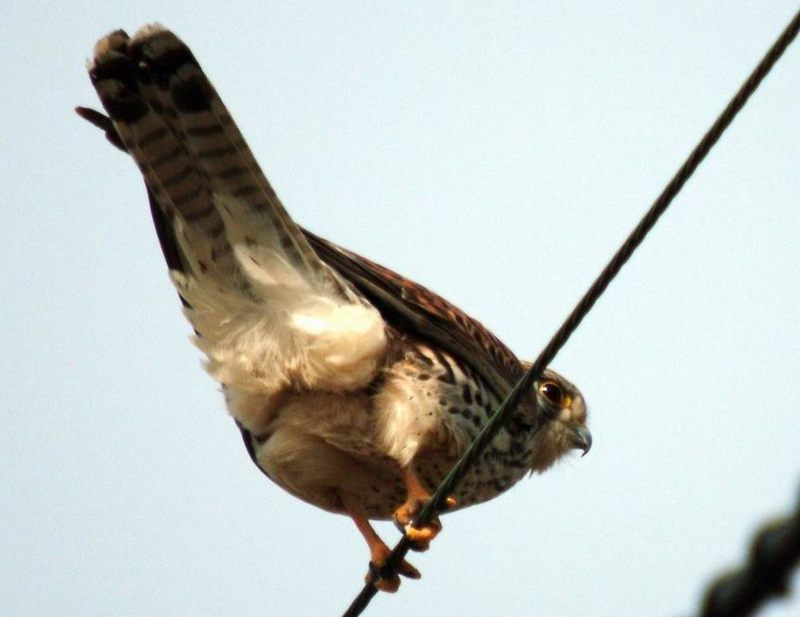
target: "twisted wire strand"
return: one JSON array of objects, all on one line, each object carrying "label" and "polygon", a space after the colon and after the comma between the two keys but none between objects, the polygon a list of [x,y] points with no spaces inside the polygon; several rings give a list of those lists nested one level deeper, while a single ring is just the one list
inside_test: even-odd
[{"label": "twisted wire strand", "polygon": [[770,598],[788,595],[790,578],[793,570],[800,565],[800,497],[793,515],[766,523],[758,530],[752,543],[747,563],[739,569],[722,575],[710,583],[704,596],[699,617],[745,617],[753,614]]},{"label": "twisted wire strand", "polygon": [[[647,212],[572,311],[528,370],[513,388],[465,453],[453,467],[415,519],[414,526],[425,526],[442,510],[447,497],[453,493],[455,487],[508,420],[523,396],[563,346],[664,212],[774,65],[797,35],[800,28],[800,10],[791,21],[697,145]],[[376,581],[373,576],[364,586],[342,617],[358,617],[377,593]],[[411,545],[405,535],[393,549],[379,575],[388,577],[396,573]],[[540,413],[533,433],[540,429],[544,420]]]}]

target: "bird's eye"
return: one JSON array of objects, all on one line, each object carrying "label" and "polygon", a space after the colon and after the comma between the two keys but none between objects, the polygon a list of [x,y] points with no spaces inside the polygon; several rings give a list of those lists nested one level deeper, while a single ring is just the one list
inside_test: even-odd
[{"label": "bird's eye", "polygon": [[548,381],[541,384],[538,389],[540,394],[550,403],[555,406],[560,406],[563,399],[563,394],[561,388],[553,382]]}]

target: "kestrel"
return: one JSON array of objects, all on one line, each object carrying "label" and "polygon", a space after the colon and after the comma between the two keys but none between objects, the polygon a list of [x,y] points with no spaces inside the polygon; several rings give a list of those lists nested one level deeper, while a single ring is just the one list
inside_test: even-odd
[{"label": "kestrel", "polygon": [[[425,528],[414,528],[413,517],[525,370],[525,364],[478,322],[426,288],[297,226],[287,214],[225,107],[188,47],[169,31],[152,24],[131,38],[119,30],[98,41],[88,73],[109,117],[80,107],[79,114],[105,129],[110,140],[132,156],[144,176],[154,222],[171,277],[195,333],[194,342],[207,356],[206,369],[220,384],[251,459],[273,482],[312,505],[351,517],[369,545],[373,573],[379,571],[390,551],[370,525],[369,519],[393,519],[421,551],[442,527],[437,519]],[[591,444],[583,396],[573,384],[549,369],[457,488],[449,503],[455,509],[486,501],[504,492],[529,472],[543,472],[570,449],[588,450]],[[381,590],[396,591],[400,578],[369,574]],[[405,561],[399,574],[418,579],[419,572]],[[535,435],[537,405],[548,421]]]}]

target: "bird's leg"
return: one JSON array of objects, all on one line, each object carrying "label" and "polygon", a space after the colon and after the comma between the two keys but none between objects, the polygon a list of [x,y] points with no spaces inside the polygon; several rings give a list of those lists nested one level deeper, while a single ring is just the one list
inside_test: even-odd
[{"label": "bird's leg", "polygon": [[[396,524],[411,542],[411,549],[419,551],[428,550],[430,541],[441,531],[442,526],[438,516],[433,519],[425,526],[417,527],[412,524],[414,519],[431,496],[430,492],[424,487],[413,469],[412,464],[401,469],[402,478],[406,488],[407,494],[406,501],[394,512],[393,517]],[[456,499],[448,496],[445,503],[446,507],[450,508],[456,506]]]},{"label": "bird's leg", "polygon": [[377,589],[391,593],[396,592],[400,584],[399,575],[414,579],[418,579],[422,576],[417,569],[404,559],[400,565],[398,572],[387,576],[382,571],[385,567],[389,555],[391,551],[374,530],[367,518],[352,508],[345,506],[345,510],[352,519],[368,545],[370,553],[369,571],[365,578],[366,582],[373,582]]}]

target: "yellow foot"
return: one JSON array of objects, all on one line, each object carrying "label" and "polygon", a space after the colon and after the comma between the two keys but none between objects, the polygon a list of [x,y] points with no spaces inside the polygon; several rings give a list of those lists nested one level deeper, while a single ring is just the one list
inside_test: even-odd
[{"label": "yellow foot", "polygon": [[400,585],[400,576],[413,579],[420,579],[422,574],[412,565],[405,560],[401,561],[399,572],[389,575],[382,571],[386,568],[386,561],[390,553],[389,548],[384,546],[384,550],[378,550],[373,553],[373,559],[369,564],[369,571],[364,579],[368,583],[373,583],[378,590],[390,593],[396,592]]},{"label": "yellow foot", "polygon": [[361,514],[354,508],[347,508],[346,501],[343,500],[345,510],[351,517],[368,544],[370,552],[370,558],[369,571],[365,578],[366,582],[374,584],[377,589],[391,593],[396,592],[400,585],[400,576],[414,579],[418,579],[422,576],[417,569],[406,561],[402,561],[397,572],[386,573],[386,564],[391,551],[376,533],[365,516]]},{"label": "yellow foot", "polygon": [[[428,499],[409,499],[394,512],[393,518],[399,529],[404,533],[411,543],[412,550],[419,551],[424,551],[428,550],[430,543],[442,529],[441,521],[436,517],[427,525],[420,527],[413,526],[413,521]],[[449,496],[445,502],[445,510],[453,508],[457,505],[455,498]]]}]

